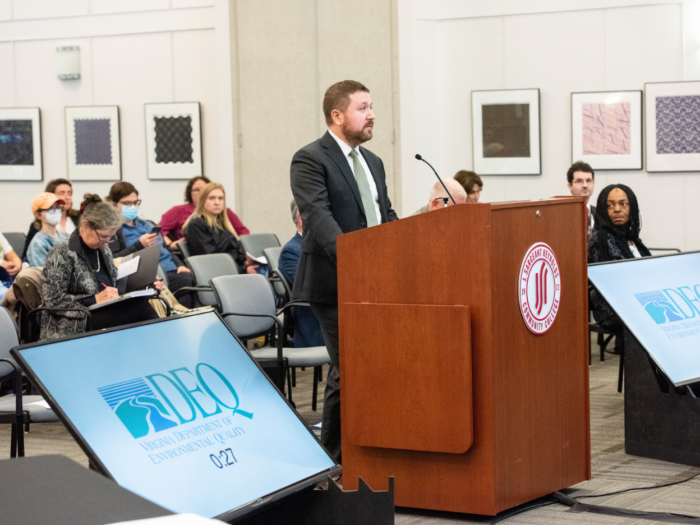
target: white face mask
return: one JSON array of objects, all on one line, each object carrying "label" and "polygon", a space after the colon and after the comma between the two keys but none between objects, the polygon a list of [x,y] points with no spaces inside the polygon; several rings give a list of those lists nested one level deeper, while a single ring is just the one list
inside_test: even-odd
[{"label": "white face mask", "polygon": [[62,211],[59,209],[52,209],[46,212],[46,221],[53,225],[58,225],[61,221],[62,215]]}]

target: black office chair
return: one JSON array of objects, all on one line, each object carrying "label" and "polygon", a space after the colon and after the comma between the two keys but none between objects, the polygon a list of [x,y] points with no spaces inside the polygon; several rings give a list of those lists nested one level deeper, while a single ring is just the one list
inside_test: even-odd
[{"label": "black office chair", "polygon": [[589,284],[589,302],[589,365],[591,364],[590,333],[598,333],[598,338],[597,342],[600,348],[600,362],[605,361],[605,357],[606,347],[612,339],[614,337],[622,343],[619,345],[620,351],[620,360],[618,378],[618,393],[622,393],[622,388],[624,369],[624,341],[623,328],[615,329],[601,326],[592,320],[591,311],[591,306],[592,302],[591,295],[592,288]]}]

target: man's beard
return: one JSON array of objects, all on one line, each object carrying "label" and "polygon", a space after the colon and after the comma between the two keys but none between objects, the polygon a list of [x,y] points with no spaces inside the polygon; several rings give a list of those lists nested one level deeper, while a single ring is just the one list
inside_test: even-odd
[{"label": "man's beard", "polygon": [[373,135],[373,123],[367,124],[360,130],[352,130],[348,127],[346,123],[342,123],[341,129],[345,137],[350,141],[354,143],[361,144],[371,139]]}]

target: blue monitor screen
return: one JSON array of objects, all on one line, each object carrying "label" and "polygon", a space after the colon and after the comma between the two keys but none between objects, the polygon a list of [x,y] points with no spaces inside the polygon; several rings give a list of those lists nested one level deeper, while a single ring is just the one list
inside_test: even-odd
[{"label": "blue monitor screen", "polygon": [[53,404],[70,423],[114,480],[124,487],[176,513],[192,512],[207,517],[219,516],[333,468],[335,464],[309,430],[250,357],[215,313],[205,313],[22,349],[18,352]]},{"label": "blue monitor screen", "polygon": [[700,252],[677,255],[639,259],[589,266],[588,271],[589,279],[661,369],[677,387],[700,380]]}]

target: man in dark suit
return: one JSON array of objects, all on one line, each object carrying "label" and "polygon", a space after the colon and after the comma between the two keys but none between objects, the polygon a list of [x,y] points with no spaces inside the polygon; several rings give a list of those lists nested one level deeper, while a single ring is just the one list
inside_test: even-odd
[{"label": "man in dark suit", "polygon": [[336,238],[343,234],[398,219],[388,198],[384,167],[381,159],[360,145],[372,138],[375,117],[369,90],[359,82],[347,80],[330,86],[324,96],[323,109],[328,131],[318,140],[299,150],[293,157],[291,167],[291,188],[300,210],[304,226],[302,253],[293,290],[293,298],[308,301],[320,324],[332,364],[330,368],[325,392],[321,441],[337,462],[341,462],[339,354]]},{"label": "man in dark suit", "polygon": [[595,222],[596,207],[591,204],[590,199],[595,187],[595,175],[591,166],[585,162],[577,161],[569,168],[567,174],[568,188],[572,195],[586,197],[586,205],[588,209],[587,230],[587,239],[591,237]]},{"label": "man in dark suit", "polygon": [[[294,286],[295,278],[302,251],[303,226],[302,219],[295,201],[291,201],[291,214],[297,230],[293,238],[287,242],[280,253],[278,266],[281,273],[291,286]],[[324,346],[324,342],[319,322],[309,307],[293,307],[294,329],[294,347],[301,348]]]}]

